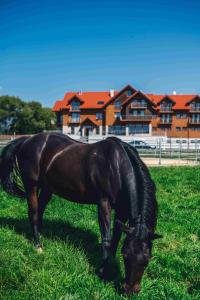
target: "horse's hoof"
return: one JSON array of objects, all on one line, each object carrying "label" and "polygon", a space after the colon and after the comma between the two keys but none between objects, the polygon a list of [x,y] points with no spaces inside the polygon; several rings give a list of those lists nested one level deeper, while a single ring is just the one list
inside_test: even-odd
[{"label": "horse's hoof", "polygon": [[43,251],[42,247],[37,247],[36,250],[38,254],[41,254]]},{"label": "horse's hoof", "polygon": [[100,279],[104,281],[105,282],[109,281],[108,280],[108,276],[106,271],[104,267],[100,267],[96,272]]}]

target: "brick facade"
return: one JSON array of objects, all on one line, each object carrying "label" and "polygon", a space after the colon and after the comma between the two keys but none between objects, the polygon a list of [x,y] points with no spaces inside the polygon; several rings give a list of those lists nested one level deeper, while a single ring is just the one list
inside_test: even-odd
[{"label": "brick facade", "polygon": [[137,134],[150,135],[156,135],[181,138],[200,138],[200,99],[199,95],[165,95],[145,94],[129,85],[118,92],[111,91],[109,92],[92,92],[66,93],[63,100],[56,101],[53,110],[57,115],[58,126],[62,128],[63,132],[67,134],[94,135],[110,134],[121,135],[133,135]]}]

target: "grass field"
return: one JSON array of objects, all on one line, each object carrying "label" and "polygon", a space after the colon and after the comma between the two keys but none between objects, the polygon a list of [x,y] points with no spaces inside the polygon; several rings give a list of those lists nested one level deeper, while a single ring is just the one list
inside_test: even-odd
[{"label": "grass field", "polygon": [[[44,232],[42,238],[44,249],[43,254],[37,254],[32,244],[29,224],[27,218],[27,209],[25,201],[9,196],[0,190],[0,300],[21,299],[58,299],[62,300],[95,299],[127,299],[120,291],[120,286],[124,272],[121,254],[119,249],[117,258],[121,269],[121,274],[116,275],[116,281],[105,284],[95,275],[95,270],[99,265],[101,256],[100,237],[97,221],[96,207],[87,205],[83,206],[64,201],[55,196],[47,208],[45,215]],[[159,214],[157,232],[164,235],[163,239],[155,241],[154,246],[153,257],[143,277],[142,290],[138,297],[133,295],[132,299],[177,299],[200,299],[200,287],[198,283],[198,276],[200,271],[199,258],[200,245],[198,237],[200,223],[199,219],[200,195],[200,168],[181,167],[179,168],[152,168],[151,172],[157,186],[157,196],[159,204]]]}]

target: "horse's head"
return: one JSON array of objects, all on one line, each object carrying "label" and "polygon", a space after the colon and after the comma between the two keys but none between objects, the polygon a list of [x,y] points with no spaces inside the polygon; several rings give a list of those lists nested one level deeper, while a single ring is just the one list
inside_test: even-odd
[{"label": "horse's head", "polygon": [[153,240],[162,236],[153,233],[149,233],[146,237],[142,238],[136,235],[136,229],[128,226],[120,222],[121,230],[125,232],[127,235],[124,242],[122,249],[122,253],[124,261],[125,269],[125,282],[124,287],[126,294],[137,293],[140,291],[140,285],[144,271],[148,265],[149,261],[151,257],[152,244],[152,240]]}]

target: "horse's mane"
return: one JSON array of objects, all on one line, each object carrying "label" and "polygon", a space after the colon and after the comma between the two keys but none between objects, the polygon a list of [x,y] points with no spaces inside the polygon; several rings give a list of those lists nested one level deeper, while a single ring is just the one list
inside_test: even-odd
[{"label": "horse's mane", "polygon": [[122,141],[117,138],[112,138],[122,145],[128,156],[133,168],[134,172],[136,176],[137,184],[139,191],[138,196],[139,194],[138,208],[139,214],[135,221],[136,234],[135,235],[141,238],[146,236],[149,232],[153,232],[155,228],[157,219],[157,210],[156,191],[156,187],[152,179],[149,171],[147,167],[141,159],[136,149],[126,143]]}]

